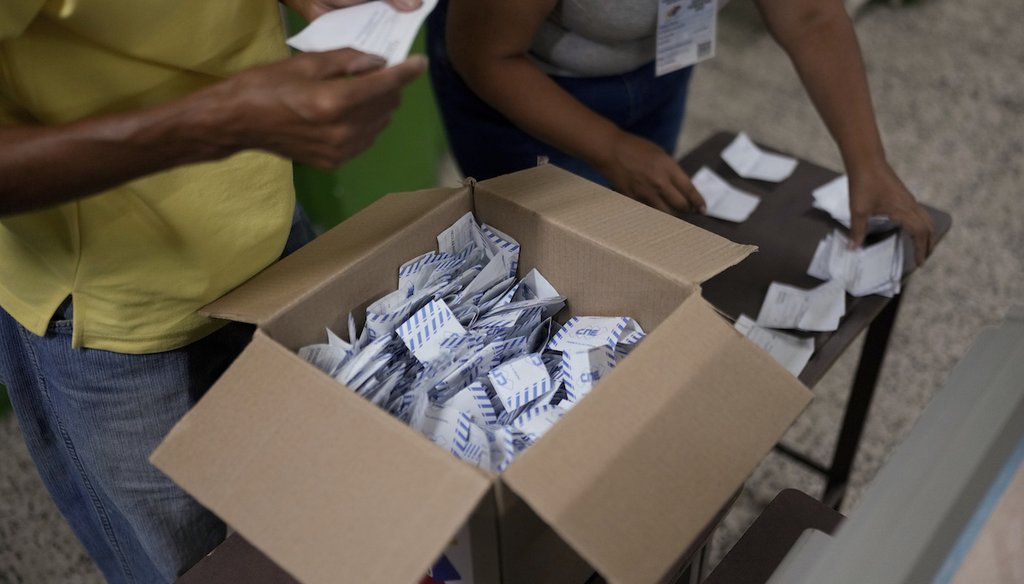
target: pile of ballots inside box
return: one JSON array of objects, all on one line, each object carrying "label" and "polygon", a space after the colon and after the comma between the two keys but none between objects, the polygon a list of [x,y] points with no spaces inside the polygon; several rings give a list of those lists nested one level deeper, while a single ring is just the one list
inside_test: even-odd
[{"label": "pile of ballots inside box", "polygon": [[438,236],[438,249],[410,260],[398,269],[398,289],[367,306],[364,325],[360,331],[351,312],[348,317],[348,342],[328,329],[326,343],[305,346],[298,355],[377,406],[383,408],[459,458],[495,473],[503,471],[516,455],[540,437],[594,387],[646,335],[637,322],[629,317],[574,316],[559,328],[552,319],[565,305],[566,299],[535,269],[517,282],[519,243],[491,226],[478,224],[469,212]]}]

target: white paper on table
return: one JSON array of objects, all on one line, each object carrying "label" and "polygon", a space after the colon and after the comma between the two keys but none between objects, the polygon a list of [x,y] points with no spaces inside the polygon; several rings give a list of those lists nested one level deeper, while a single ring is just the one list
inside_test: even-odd
[{"label": "white paper on table", "polygon": [[802,338],[760,327],[746,315],[741,315],[734,325],[736,329],[767,352],[794,376],[798,376],[814,353],[814,343],[813,338]]},{"label": "white paper on table", "polygon": [[901,274],[903,262],[902,249],[899,235],[895,234],[884,240],[869,247],[863,247],[851,250],[848,245],[849,239],[837,232],[833,237],[828,263],[828,270],[832,278],[843,282],[847,291],[854,296],[863,296],[871,294],[879,294],[891,296],[899,292],[900,286],[899,275],[894,278],[894,274]]},{"label": "white paper on table", "polygon": [[693,185],[706,200],[706,215],[720,219],[739,223],[747,220],[760,203],[760,198],[734,187],[715,173],[706,167],[702,167],[692,178]]},{"label": "white paper on table", "polygon": [[721,153],[722,159],[739,175],[744,178],[762,180],[772,182],[781,182],[790,176],[798,165],[795,158],[767,152],[760,148],[750,140],[746,133],[742,132]]},{"label": "white paper on table", "polygon": [[836,330],[842,317],[845,313],[845,290],[840,283],[828,282],[810,290],[806,290],[774,282],[769,287],[756,322],[759,326],[770,328],[796,329],[819,332]]},{"label": "white paper on table", "polygon": [[399,12],[383,0],[376,0],[345,8],[331,11],[316,19],[303,30],[286,41],[294,48],[306,52],[320,52],[349,47],[385,58],[389,67],[403,61],[408,55],[416,36],[426,17],[436,5],[437,0],[423,0],[422,7],[410,12]]},{"label": "white paper on table", "polygon": [[[814,199],[813,207],[827,213],[835,220],[849,229],[851,224],[851,215],[849,201],[849,184],[847,175],[842,175],[811,191]],[[868,233],[880,232],[895,228],[896,224],[884,215],[875,215],[868,218],[867,229]]]},{"label": "white paper on table", "polygon": [[835,280],[841,283],[852,296],[863,296],[871,294],[879,294],[891,297],[900,292],[904,258],[903,243],[900,234],[895,234],[884,240],[869,247],[849,249],[849,239],[840,232],[836,231],[827,236],[820,242],[808,269],[808,274],[823,280]]}]

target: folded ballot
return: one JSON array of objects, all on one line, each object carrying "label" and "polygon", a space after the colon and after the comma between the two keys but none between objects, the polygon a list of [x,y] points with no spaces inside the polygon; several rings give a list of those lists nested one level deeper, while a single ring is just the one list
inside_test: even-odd
[{"label": "folded ballot", "polygon": [[900,292],[904,260],[903,242],[899,233],[895,234],[874,245],[850,249],[850,240],[838,230],[828,235],[819,243],[808,269],[808,275],[827,281],[835,281],[841,284],[850,295],[857,296],[876,294],[891,297]]},{"label": "folded ballot", "polygon": [[[851,225],[851,216],[849,198],[849,184],[847,175],[842,175],[811,191],[814,200],[813,207],[829,214],[833,219],[849,229]],[[896,224],[885,215],[875,215],[868,218],[868,233],[882,232],[895,228]]]},{"label": "folded ballot", "polygon": [[712,217],[737,223],[746,221],[760,203],[760,198],[732,186],[718,175],[706,167],[702,167],[692,178],[692,183],[705,199],[706,205],[706,214]]},{"label": "folded ballot", "polygon": [[764,328],[746,315],[741,315],[735,324],[735,329],[766,351],[778,362],[792,374],[798,376],[812,356],[814,351],[814,338],[803,338]]},{"label": "folded ballot", "polygon": [[741,132],[721,153],[722,158],[740,177],[771,182],[780,182],[788,178],[796,168],[797,162],[795,158],[767,152],[758,147],[749,137],[746,133]]},{"label": "folded ballot", "polygon": [[770,286],[755,323],[762,327],[820,332],[837,330],[841,319],[845,314],[845,291],[843,286],[836,282],[827,282],[811,290],[805,290],[774,281]]},{"label": "folded ballot", "polygon": [[303,347],[297,354],[365,398],[399,418],[460,459],[493,472],[502,472],[517,454],[541,437],[645,338],[644,330],[630,317],[579,316],[557,327],[552,318],[567,301],[536,269],[516,281],[520,246],[515,240],[491,226],[478,224],[470,212],[437,236],[438,249],[407,261],[397,272],[398,289],[369,305],[361,331],[349,314],[347,341],[328,329],[325,343]]},{"label": "folded ballot", "polygon": [[352,48],[385,58],[388,66],[396,65],[407,57],[417,34],[425,19],[437,4],[437,0],[424,0],[420,8],[409,12],[399,12],[383,0],[376,0],[329,12],[315,20],[299,33],[288,39],[287,43],[294,48],[306,52],[320,52],[343,48]]}]

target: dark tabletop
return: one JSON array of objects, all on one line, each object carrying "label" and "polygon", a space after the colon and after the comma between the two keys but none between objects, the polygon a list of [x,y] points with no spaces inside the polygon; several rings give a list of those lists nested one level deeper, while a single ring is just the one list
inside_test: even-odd
[{"label": "dark tabletop", "polygon": [[[778,184],[740,178],[721,158],[720,153],[737,134],[724,132],[714,135],[681,159],[680,166],[692,176],[701,166],[706,166],[734,186],[761,197],[761,203],[746,222],[733,223],[695,214],[680,215],[684,220],[738,243],[758,245],[760,251],[702,284],[703,296],[717,308],[733,320],[743,313],[756,320],[769,285],[774,281],[802,288],[813,288],[823,282],[806,274],[818,242],[836,228],[844,229],[825,213],[813,208],[812,190],[839,176],[837,172],[800,160],[792,176]],[[891,299],[875,295],[856,298],[847,295],[847,314],[837,331],[821,333],[793,333],[815,337],[815,353],[798,378],[809,387],[815,385],[844,351],[881,311]],[[951,225],[951,217],[944,212],[925,206],[934,221],[936,242],[947,233]],[[916,268],[910,239],[905,235],[904,280]]]}]

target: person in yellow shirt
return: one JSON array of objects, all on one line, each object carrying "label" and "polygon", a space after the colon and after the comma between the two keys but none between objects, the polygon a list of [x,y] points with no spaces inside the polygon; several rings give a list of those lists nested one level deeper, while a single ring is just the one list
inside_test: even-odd
[{"label": "person in yellow shirt", "polygon": [[[388,122],[403,87],[423,72],[426,62],[418,56],[386,69],[381,59],[351,50],[288,57],[278,5],[274,0],[2,0],[0,14],[0,382],[5,384],[30,452],[53,499],[109,582],[171,582],[224,538],[225,526],[148,463],[147,455],[244,346],[252,330],[202,317],[197,309],[237,286],[306,238],[295,206],[289,158],[324,168],[336,167],[365,149]],[[283,0],[308,19],[364,0]],[[420,0],[388,0],[398,9],[417,8]]]}]

